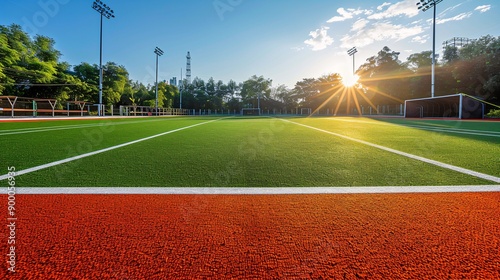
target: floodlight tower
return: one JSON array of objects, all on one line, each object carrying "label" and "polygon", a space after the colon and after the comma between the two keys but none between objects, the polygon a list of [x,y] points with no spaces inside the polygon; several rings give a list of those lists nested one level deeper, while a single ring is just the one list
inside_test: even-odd
[{"label": "floodlight tower", "polygon": [[431,8],[433,8],[433,40],[432,61],[432,67],[431,88],[431,97],[433,98],[435,95],[435,70],[436,58],[435,49],[436,17],[436,5],[444,0],[420,0],[420,1],[416,3],[418,9],[423,11],[424,12],[430,9]]},{"label": "floodlight tower", "polygon": [[179,84],[180,101],[180,109],[182,109],[182,95],[183,87],[182,89],[183,85],[183,76],[182,67],[181,69],[181,73],[180,77],[181,77]]},{"label": "floodlight tower", "polygon": [[155,102],[156,116],[158,116],[158,57],[163,55],[165,53],[160,48],[156,47],[154,51],[154,52],[156,55],[156,81],[155,86],[156,100]]},{"label": "floodlight tower", "polygon": [[187,58],[186,71],[186,78],[189,85],[191,82],[191,56],[189,50],[186,57]]},{"label": "floodlight tower", "polygon": [[102,85],[103,81],[103,77],[102,56],[102,45],[103,17],[106,17],[107,19],[114,18],[114,11],[108,6],[101,1],[97,0],[92,3],[93,4],[92,8],[97,11],[100,15],[100,57],[99,80],[99,97],[98,112],[98,116],[102,116],[103,115],[102,108],[102,93],[103,89]]},{"label": "floodlight tower", "polygon": [[353,57],[353,76],[355,73],[355,53],[357,53],[357,51],[356,47],[354,47],[352,48],[347,51],[348,55]]}]

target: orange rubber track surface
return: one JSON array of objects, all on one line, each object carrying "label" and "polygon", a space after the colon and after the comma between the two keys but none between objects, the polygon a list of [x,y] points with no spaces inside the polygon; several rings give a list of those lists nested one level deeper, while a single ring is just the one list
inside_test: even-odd
[{"label": "orange rubber track surface", "polygon": [[[0,233],[2,260],[0,279],[500,279],[500,193],[412,194],[272,195],[16,195],[16,274],[7,271],[8,229],[4,226]],[[1,200],[7,209],[7,195],[0,195]]]}]

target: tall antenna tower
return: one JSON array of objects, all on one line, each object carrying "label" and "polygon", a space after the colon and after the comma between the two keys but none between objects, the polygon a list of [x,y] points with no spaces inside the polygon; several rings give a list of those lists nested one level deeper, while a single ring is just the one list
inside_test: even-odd
[{"label": "tall antenna tower", "polygon": [[186,78],[188,83],[190,84],[191,82],[191,59],[190,52],[188,51],[187,55],[186,59],[187,57],[186,72]]}]

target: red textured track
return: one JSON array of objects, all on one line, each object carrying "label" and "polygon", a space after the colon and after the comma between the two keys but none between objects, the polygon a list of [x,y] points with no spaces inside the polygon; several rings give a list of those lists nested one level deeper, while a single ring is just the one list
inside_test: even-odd
[{"label": "red textured track", "polygon": [[[500,279],[500,193],[468,193],[462,194],[272,195],[17,195],[16,262],[17,273],[7,272],[7,238],[9,233],[6,227],[0,232],[0,246],[4,260],[1,267],[0,278],[17,279],[430,279]],[[1,195],[1,200],[7,202],[7,196]]]}]

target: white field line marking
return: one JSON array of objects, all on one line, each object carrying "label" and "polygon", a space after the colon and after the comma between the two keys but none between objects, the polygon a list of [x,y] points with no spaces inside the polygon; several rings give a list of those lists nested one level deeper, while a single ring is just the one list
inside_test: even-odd
[{"label": "white field line marking", "polygon": [[[151,136],[143,138],[129,142],[118,145],[95,151],[65,159],[34,167],[18,171],[15,173],[15,177],[44,169],[63,164],[102,153],[116,149],[135,144],[155,138],[173,133],[191,128],[202,125],[217,121],[223,119],[221,118],[212,120],[192,125],[172,130]],[[0,177],[0,181],[8,179],[9,175],[5,174]]]},{"label": "white field line marking", "polygon": [[444,128],[438,128],[429,126],[409,125],[401,125],[407,127],[414,128],[431,131],[443,132],[460,134],[473,135],[481,136],[496,137],[500,137],[500,132],[491,131],[469,130],[464,129]]},{"label": "white field line marking", "polygon": [[289,120],[281,119],[282,121],[292,123],[304,127],[325,133],[339,137],[345,139],[369,146],[386,151],[403,156],[409,158],[427,163],[443,168],[455,171],[461,173],[479,178],[497,183],[500,183],[500,177],[493,176],[491,175],[478,172],[464,168],[444,163],[404,152],[379,145],[347,136],[322,129],[299,123],[295,122]]},{"label": "white field line marking", "polygon": [[[18,194],[36,195],[41,194],[86,194],[97,195],[101,194],[108,195],[122,194],[143,195],[154,195],[158,194],[163,195],[279,195],[302,194],[401,194],[424,193],[463,193],[486,192],[500,192],[500,185],[469,185],[467,186],[387,186],[369,187],[365,186],[357,187],[301,187],[267,188],[188,188],[136,187],[63,187],[52,188],[28,187],[16,189]],[[7,194],[7,188],[2,193]]]},{"label": "white field line marking", "polygon": [[400,126],[413,128],[417,128],[425,130],[454,133],[461,134],[475,135],[482,136],[496,137],[500,137],[500,132],[494,131],[477,130],[465,129],[446,127],[441,127],[426,125],[416,125],[406,124],[390,123],[372,122],[366,121],[350,120],[330,118],[330,120],[346,122],[359,123],[363,123],[376,125],[395,126]]},{"label": "white field line marking", "polygon": [[161,121],[166,119],[155,119],[153,120],[132,121],[128,122],[103,122],[90,124],[74,125],[57,126],[51,127],[27,128],[7,130],[0,130],[0,136],[8,135],[23,134],[29,133],[42,132],[62,130],[76,129],[80,128],[97,127],[107,125],[113,126],[116,125],[130,124],[141,123]]},{"label": "white field line marking", "polygon": [[[16,116],[13,118],[9,116],[7,117],[0,117],[0,122],[8,123],[23,122],[29,121],[33,122],[42,121],[48,121],[71,120],[89,120],[96,119],[94,120],[111,119],[130,119],[134,118],[136,119],[143,118],[147,118],[150,116],[105,116],[101,117],[97,116],[73,116],[67,117],[62,116],[48,117],[44,117],[36,116],[38,117],[22,116]],[[171,117],[169,115],[161,117]]]},{"label": "white field line marking", "polygon": [[494,131],[475,129],[465,129],[461,128],[445,127],[428,125],[424,125],[400,124],[395,124],[398,125],[414,127],[431,128],[447,130],[452,130],[468,132],[485,133],[500,134],[500,131]]}]

